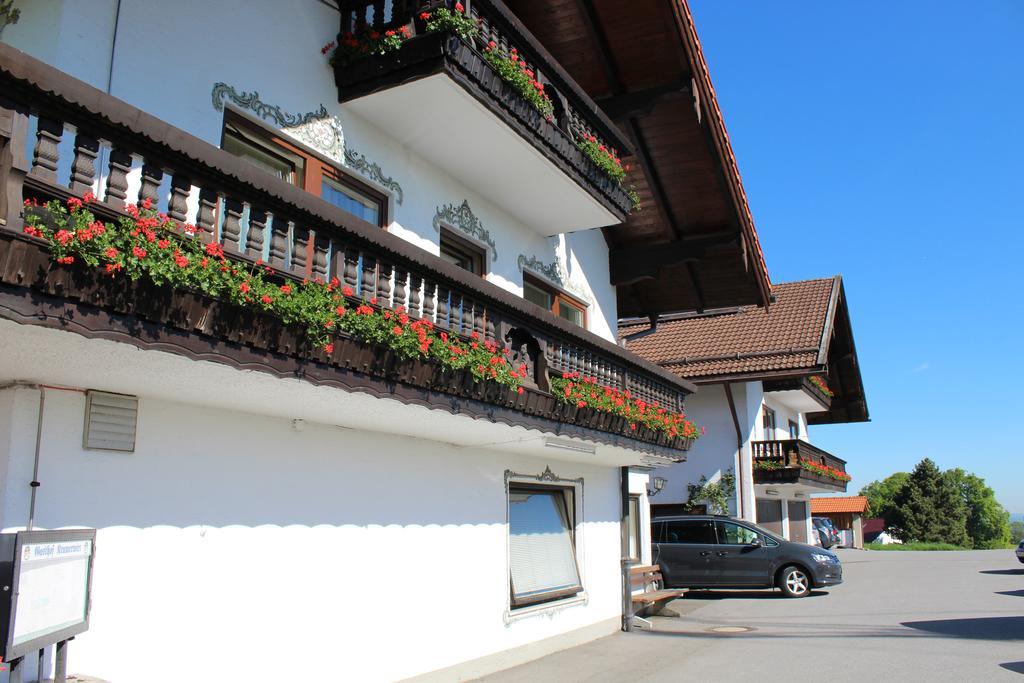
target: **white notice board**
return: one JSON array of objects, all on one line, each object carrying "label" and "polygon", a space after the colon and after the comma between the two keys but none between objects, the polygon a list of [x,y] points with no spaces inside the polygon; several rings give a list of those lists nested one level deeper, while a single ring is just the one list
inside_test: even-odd
[{"label": "white notice board", "polygon": [[50,542],[26,542],[21,546],[16,580],[17,592],[11,645],[14,647],[86,622],[88,614],[90,560],[93,552],[93,542],[89,540]]}]

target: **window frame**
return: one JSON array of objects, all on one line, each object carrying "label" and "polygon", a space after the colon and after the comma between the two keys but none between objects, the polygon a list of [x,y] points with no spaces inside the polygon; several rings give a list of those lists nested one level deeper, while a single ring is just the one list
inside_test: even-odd
[{"label": "window frame", "polygon": [[[506,489],[507,522],[506,541],[508,552],[508,591],[510,613],[545,604],[579,596],[584,593],[579,546],[577,539],[577,488],[570,483],[555,485],[509,480]],[[524,598],[517,598],[513,587],[512,574],[511,540],[512,536],[510,500],[512,493],[542,493],[547,494],[560,493],[566,516],[566,523],[572,550],[572,555],[578,583],[570,587],[549,591]]]},{"label": "window frame", "polygon": [[265,153],[278,157],[298,157],[302,162],[302,169],[294,171],[296,177],[289,183],[318,197],[322,197],[322,185],[324,177],[378,203],[377,227],[386,228],[390,223],[390,195],[356,176],[336,162],[329,159],[315,150],[295,140],[287,139],[282,133],[230,106],[226,106],[222,123],[220,148],[224,149],[230,126],[238,129],[245,143],[262,149]]},{"label": "window frame", "polygon": [[789,434],[791,439],[796,440],[800,438],[800,432],[799,423],[789,418],[788,422],[789,430]]},{"label": "window frame", "polygon": [[444,224],[440,224],[439,253],[443,259],[446,247],[460,256],[467,257],[479,271],[468,269],[464,269],[485,279],[489,271],[489,267],[486,248],[459,234],[453,229]]},{"label": "window frame", "polygon": [[548,310],[557,316],[571,323],[572,321],[561,316],[561,306],[564,304],[580,311],[582,315],[581,329],[589,330],[589,305],[577,298],[572,296],[530,272],[524,270],[523,274],[524,296],[527,283],[535,288],[543,291],[548,294],[551,299],[551,304]]},{"label": "window frame", "polygon": [[773,440],[776,438],[777,424],[777,418],[776,411],[767,405],[763,405],[763,417],[762,424],[765,440]]},{"label": "window frame", "polygon": [[[628,533],[632,536],[635,532],[636,544],[635,542],[636,556],[630,556],[626,559],[639,564],[642,560],[643,551],[642,542],[642,526],[641,517],[642,513],[641,498],[640,494],[629,494],[628,499],[627,517]],[[636,513],[634,516],[634,504],[636,508]],[[629,544],[627,541],[627,549]]]}]

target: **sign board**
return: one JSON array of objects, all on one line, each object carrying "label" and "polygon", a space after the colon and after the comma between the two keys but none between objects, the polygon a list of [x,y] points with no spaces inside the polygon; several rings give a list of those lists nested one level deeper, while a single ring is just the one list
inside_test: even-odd
[{"label": "sign board", "polygon": [[0,535],[0,626],[3,630],[2,636],[3,660],[9,661],[84,632],[88,629],[91,584],[96,530],[25,531]]}]

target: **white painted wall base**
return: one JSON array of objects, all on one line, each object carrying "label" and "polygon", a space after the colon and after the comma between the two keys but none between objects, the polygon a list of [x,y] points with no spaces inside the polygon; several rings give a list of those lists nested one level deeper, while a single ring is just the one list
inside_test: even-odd
[{"label": "white painted wall base", "polygon": [[468,681],[506,669],[523,664],[571,647],[575,647],[612,634],[621,630],[621,618],[609,620],[489,656],[407,679],[407,683],[449,683],[457,681]]},{"label": "white painted wall base", "polygon": [[[98,528],[91,629],[70,645],[70,671],[118,682],[317,680],[392,681],[481,660],[470,672],[535,656],[613,631],[621,619],[619,465],[580,462],[573,453],[542,448],[535,454],[497,450],[494,437],[468,446],[309,421],[298,432],[285,412],[303,406],[305,392],[344,407],[346,393],[180,359],[202,371],[187,377],[192,389],[182,387],[183,375],[163,372],[166,353],[130,351],[131,363],[152,364],[140,396],[136,452],[83,451],[82,436],[85,395],[77,390],[47,389],[36,522],[39,528],[82,526]],[[576,535],[584,599],[509,618],[505,470],[537,475],[547,467],[563,478],[584,478]],[[25,525],[39,397],[35,388],[0,390],[0,523],[8,530]],[[56,353],[57,339],[82,339],[65,332],[45,332],[27,348],[19,333],[32,328],[0,324],[0,343],[27,353],[12,366],[0,365],[0,382],[16,378],[109,390],[120,381],[110,367],[101,386],[76,382],[94,375],[124,345],[88,340],[74,359]],[[225,407],[225,401],[262,406],[267,390],[251,391],[266,382],[280,388],[278,414],[261,414]],[[500,426],[451,415],[478,437]],[[223,395],[222,372],[239,377],[236,396]],[[190,396],[194,390],[220,405],[172,400],[173,395]],[[365,398],[382,409],[394,402]]]}]

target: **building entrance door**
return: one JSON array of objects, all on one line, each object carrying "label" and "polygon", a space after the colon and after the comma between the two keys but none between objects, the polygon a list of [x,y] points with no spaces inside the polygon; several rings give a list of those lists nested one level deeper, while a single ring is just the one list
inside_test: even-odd
[{"label": "building entrance door", "polygon": [[757,524],[771,531],[780,537],[783,537],[782,520],[782,501],[770,499],[757,499],[756,503],[757,507]]},{"label": "building entrance door", "polygon": [[807,532],[807,503],[803,501],[788,501],[788,513],[790,537],[789,540],[802,543],[808,543]]}]

